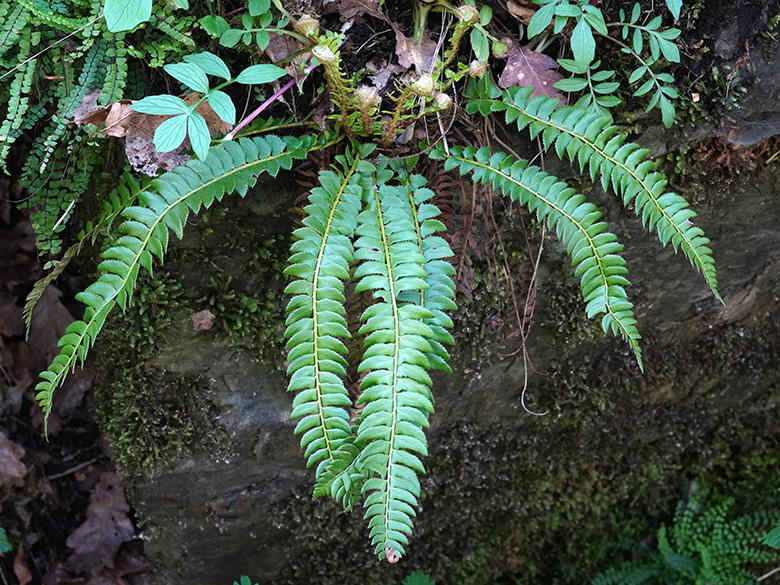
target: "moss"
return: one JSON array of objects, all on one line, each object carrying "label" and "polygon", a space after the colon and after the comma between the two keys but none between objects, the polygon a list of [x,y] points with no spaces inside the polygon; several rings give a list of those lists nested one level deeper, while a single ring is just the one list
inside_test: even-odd
[{"label": "moss", "polygon": [[131,306],[124,315],[116,315],[105,327],[99,347],[98,367],[101,374],[95,397],[101,427],[115,452],[114,459],[131,474],[153,471],[183,453],[214,446],[219,433],[213,422],[216,412],[209,398],[206,385],[196,377],[175,375],[146,366],[146,360],[154,355],[161,335],[176,319],[187,318],[182,285],[163,270],[153,280],[150,276],[140,277]]},{"label": "moss", "polygon": [[149,365],[169,340],[192,334],[189,314],[206,309],[214,314],[213,328],[198,334],[201,339],[226,339],[242,351],[250,351],[279,368],[283,367],[284,298],[283,290],[287,282],[283,272],[289,250],[289,221],[269,216],[267,209],[255,215],[246,210],[253,203],[235,200],[201,214],[182,241],[173,243],[167,255],[165,265],[157,269],[153,278],[145,274],[139,278],[131,305],[124,315],[112,315],[100,337],[98,367],[101,375],[96,394],[96,405],[102,427],[115,451],[115,458],[130,474],[152,471],[184,454],[206,449],[217,451],[223,435],[215,423],[218,412],[210,397],[208,385],[200,376],[175,374]]},{"label": "moss", "polygon": [[[337,515],[338,506],[330,502],[312,502],[304,491],[275,510],[279,526],[296,527],[296,537],[307,549],[279,582],[351,585],[364,582],[369,573],[377,584],[396,583],[416,567],[427,571],[439,582],[478,585],[500,583],[562,585],[588,582],[605,568],[630,557],[640,540],[652,539],[660,523],[670,521],[676,505],[694,480],[721,496],[735,496],[743,512],[759,506],[780,506],[775,493],[780,482],[778,412],[780,371],[777,366],[780,323],[758,328],[729,325],[663,349],[650,339],[648,363],[661,365],[640,376],[630,354],[617,352],[594,363],[574,350],[559,360],[546,380],[536,380],[538,392],[549,401],[548,417],[526,417],[498,426],[462,425],[448,430],[432,442],[415,532],[402,568],[381,566],[367,553],[361,512]],[[718,380],[732,380],[733,387],[718,386]],[[764,393],[753,399],[742,392]]]}]

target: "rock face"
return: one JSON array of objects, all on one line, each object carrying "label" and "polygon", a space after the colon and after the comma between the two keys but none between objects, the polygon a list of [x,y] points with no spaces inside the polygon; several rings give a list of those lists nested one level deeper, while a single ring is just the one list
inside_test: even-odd
[{"label": "rock face", "polygon": [[[503,575],[522,575],[522,583],[582,583],[608,564],[617,549],[603,542],[647,529],[647,517],[662,518],[697,476],[714,487],[745,486],[739,470],[772,483],[772,446],[780,437],[771,419],[777,416],[780,332],[780,172],[773,166],[701,198],[697,221],[711,239],[726,307],[722,308],[683,257],[661,247],[614,199],[599,194],[613,228],[623,243],[644,343],[646,373],[642,376],[622,343],[605,337],[582,314],[578,285],[558,244],[548,238],[528,354],[530,363],[526,405],[546,416],[529,415],[520,405],[525,371],[521,354],[503,358],[505,329],[486,328],[483,337],[456,331],[456,337],[488,346],[491,366],[456,359],[453,374],[435,378],[436,412],[429,435],[432,451],[410,554],[400,566],[376,566],[359,512],[343,515],[333,503],[308,501],[313,475],[305,469],[290,419],[291,401],[280,365],[281,282],[272,276],[291,226],[287,211],[299,190],[276,182],[263,182],[242,202],[192,228],[166,267],[168,277],[178,279],[183,289],[164,324],[152,331],[153,343],[134,354],[146,384],[171,379],[196,380],[211,404],[204,416],[194,418],[193,436],[212,433],[213,441],[183,447],[173,461],[156,460],[134,479],[133,504],[145,527],[146,548],[158,583],[226,585],[245,573],[260,583],[365,583],[368,570],[375,583],[398,583],[413,568],[426,568],[443,583],[493,583]],[[746,101],[745,124],[734,120],[732,131],[743,138],[762,116],[780,111],[776,91],[768,99]],[[105,362],[101,393],[117,393],[130,378]],[[188,315],[208,308],[215,314],[213,328],[196,332]],[[766,95],[778,74],[768,66],[755,91]],[[251,250],[266,249],[269,236],[283,244],[258,259]],[[477,304],[460,308],[479,317],[484,310]],[[217,241],[226,233],[237,243]],[[223,257],[221,245],[236,251]],[[135,326],[125,321],[115,331]]]}]

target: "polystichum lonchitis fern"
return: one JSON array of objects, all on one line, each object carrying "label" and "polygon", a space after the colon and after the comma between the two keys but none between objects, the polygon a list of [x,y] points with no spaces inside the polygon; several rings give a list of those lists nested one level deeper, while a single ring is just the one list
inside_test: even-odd
[{"label": "polystichum lonchitis fern", "polygon": [[[445,229],[424,178],[415,172],[417,156],[426,156],[517,201],[552,228],[569,253],[589,317],[600,317],[603,329],[625,339],[642,368],[640,336],[626,288],[629,284],[622,248],[597,209],[584,196],[531,163],[492,149],[435,144],[405,158],[388,157],[395,141],[421,117],[451,108],[453,85],[472,75],[465,92],[467,112],[500,113],[567,159],[616,192],[666,244],[682,250],[718,296],[714,265],[705,235],[690,222],[695,214],[679,195],[664,192],[667,183],[640,147],[627,141],[604,112],[531,95],[532,88],[497,89],[488,78],[486,62],[458,63],[460,41],[469,37],[477,57],[488,59],[490,8],[465,5],[455,9],[443,2],[438,6],[458,19],[443,57],[413,83],[402,82],[384,111],[377,88],[352,88],[351,77],[341,70],[340,33],[319,32],[319,23],[310,16],[301,17],[290,32],[318,59],[299,69],[307,73],[322,63],[335,107],[320,135],[239,137],[268,131],[291,132],[313,126],[292,120],[251,120],[302,79],[291,79],[212,148],[207,128],[196,132],[200,114],[176,95],[148,96],[131,106],[138,113],[169,116],[154,132],[155,145],[175,148],[188,135],[197,159],[144,184],[131,181],[124,185],[33,293],[25,310],[28,320],[37,297],[85,241],[103,233],[109,238],[97,281],[76,297],[86,305],[85,318],[70,325],[60,342],[61,351],[41,377],[37,396],[48,418],[55,390],[73,367],[82,362],[114,306],[128,307],[141,268],[151,272],[155,258],[162,261],[172,232],[181,238],[188,216],[236,191],[243,197],[262,172],[274,175],[315,150],[341,143],[341,153],[330,168],[319,172],[291,247],[286,327],[289,390],[294,393],[291,412],[308,466],[314,468],[314,497],[330,495],[349,509],[362,501],[377,556],[393,562],[406,552],[416,513],[427,447],[425,432],[434,409],[431,370],[449,371],[447,346],[454,344],[448,312],[456,308],[450,248],[439,234]],[[50,124],[49,142],[58,142],[70,111],[87,89],[99,86],[114,100],[126,84],[127,55],[139,52],[117,30],[99,35],[96,28],[81,45],[80,82],[71,90],[57,89],[58,111]],[[271,64],[253,64],[234,77],[224,60],[211,52],[186,55],[183,62],[166,65],[165,72],[212,101],[223,121],[233,123],[237,109],[223,89],[232,83],[257,84],[279,80],[286,71]],[[152,14],[118,14],[129,29],[144,21],[185,46],[192,41],[181,32],[182,21],[168,23],[161,7]],[[272,22],[270,3],[254,0],[242,20],[245,30],[258,18],[265,30]],[[19,44],[18,61],[37,40],[3,26],[0,36]],[[229,27],[212,16],[203,19],[203,28],[219,37],[235,29]],[[27,166],[56,157],[57,149],[34,149]],[[20,66],[12,92],[27,91],[29,70]],[[32,13],[0,3],[0,9],[24,21]],[[357,313],[347,299],[359,296],[365,306]],[[28,107],[21,97],[12,102],[14,110]],[[279,28],[289,24],[282,6]],[[24,127],[15,121],[9,127],[15,132]],[[119,213],[125,222],[111,227]],[[55,21],[71,28],[81,23]],[[221,78],[211,85],[208,76]]]}]

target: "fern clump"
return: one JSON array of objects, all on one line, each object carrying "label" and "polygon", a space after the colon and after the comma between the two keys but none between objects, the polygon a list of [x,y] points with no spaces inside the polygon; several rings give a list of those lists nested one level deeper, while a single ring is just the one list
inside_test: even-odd
[{"label": "fern clump", "polygon": [[679,585],[691,584],[732,585],[754,583],[758,576],[755,569],[759,565],[776,562],[780,556],[776,551],[768,550],[760,546],[765,530],[780,518],[780,511],[758,511],[733,518],[728,514],[735,503],[733,497],[716,506],[703,509],[703,496],[695,495],[687,504],[679,503],[671,528],[663,525],[657,532],[658,550],[652,553],[647,560],[627,562],[607,571],[592,581],[590,585],[666,585],[672,583]]},{"label": "fern clump", "polygon": [[[6,92],[9,104],[0,159],[9,152],[9,144],[38,121],[46,121],[23,167],[41,252],[51,254],[51,271],[33,290],[24,311],[29,325],[36,299],[86,243],[105,242],[97,280],[76,297],[86,306],[83,319],[71,324],[59,343],[60,350],[35,389],[47,421],[56,391],[70,370],[82,363],[113,309],[128,307],[138,275],[164,259],[172,233],[181,239],[189,217],[235,191],[244,197],[262,172],[273,176],[319,149],[335,147],[335,162],[317,174],[292,245],[286,275],[290,277],[285,334],[293,419],[307,465],[313,470],[314,497],[331,496],[349,509],[362,502],[372,545],[379,558],[395,562],[409,550],[428,450],[425,432],[435,408],[432,370],[447,372],[455,296],[454,271],[435,194],[417,168],[419,157],[430,159],[444,171],[455,171],[517,202],[551,228],[568,251],[589,317],[600,319],[603,330],[624,340],[643,369],[639,328],[626,290],[630,284],[622,246],[592,202],[534,164],[483,144],[480,148],[453,144],[454,98],[465,95],[467,113],[503,114],[506,123],[517,126],[615,192],[665,244],[683,252],[720,299],[709,241],[692,222],[695,215],[682,197],[666,191],[667,181],[642,150],[617,130],[606,108],[617,106],[615,72],[598,71],[594,35],[610,35],[601,10],[589,4],[544,0],[527,30],[529,39],[541,34],[556,15],[551,34],[571,39],[573,58],[559,63],[588,78],[563,80],[567,92],[593,85],[594,94],[563,108],[558,100],[532,96],[534,87],[512,87],[502,92],[491,82],[487,59],[508,49],[492,34],[490,6],[415,3],[414,39],[421,40],[432,4],[455,20],[442,55],[414,78],[402,78],[384,99],[376,87],[358,86],[341,61],[344,33],[322,30],[315,15],[290,15],[281,2],[251,0],[241,16],[208,14],[199,20],[176,13],[187,1],[127,0],[76,3],[68,15],[49,13],[31,1],[13,5],[0,1],[0,49],[2,76],[14,76]],[[69,122],[88,96],[106,107],[127,95],[143,98],[128,105],[132,115],[160,117],[150,139],[157,151],[170,152],[189,145],[195,158],[160,176],[142,181],[126,174],[113,194],[103,194],[99,216],[80,233],[76,242],[61,255],[60,232],[99,165],[107,165],[100,138],[79,134]],[[675,29],[661,30],[659,21],[639,25],[635,10],[629,22],[610,23],[624,31],[635,29],[632,53],[642,64],[628,80],[629,85],[648,75],[636,96],[657,88],[648,108],[657,106],[668,123],[674,94],[667,77],[651,68],[662,54],[673,61]],[[315,125],[308,117],[283,119],[258,117],[320,65],[333,108],[331,115],[321,108]],[[239,45],[267,49],[271,33],[293,37],[304,49],[276,63],[253,63],[234,75],[231,60],[197,46],[189,32],[195,25],[219,41],[222,53]],[[197,94],[191,103],[173,94],[144,95],[144,68],[147,63]],[[278,82],[267,99],[239,121],[229,90]],[[196,108],[205,101],[220,121],[235,127],[215,142],[204,117]],[[33,51],[54,32],[72,35],[75,51],[62,51],[53,43],[40,55]],[[431,144],[413,145],[410,139],[425,119],[437,121]],[[43,83],[71,67],[74,84]],[[462,63],[464,42],[478,59]],[[293,77],[281,66],[301,58]],[[650,56],[641,56],[646,38]]]}]

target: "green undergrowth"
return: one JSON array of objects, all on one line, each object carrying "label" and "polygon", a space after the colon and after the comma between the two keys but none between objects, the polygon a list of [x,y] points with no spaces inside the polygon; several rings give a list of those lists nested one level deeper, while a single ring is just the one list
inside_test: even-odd
[{"label": "green undergrowth", "polygon": [[[762,329],[728,326],[662,350],[650,343],[654,367],[643,377],[632,371],[631,356],[612,355],[593,364],[579,354],[558,359],[551,377],[533,387],[551,412],[545,417],[521,417],[519,425],[466,423],[439,432],[432,442],[413,552],[402,566],[376,574],[376,585],[398,582],[410,569],[425,569],[437,582],[464,585],[512,584],[521,585],[571,585],[585,583],[610,566],[629,559],[639,550],[638,542],[652,543],[660,523],[671,521],[677,502],[684,499],[694,481],[712,493],[713,506],[728,497],[736,498],[735,514],[778,505],[776,485],[780,485],[780,456],[776,447],[780,437],[776,424],[780,398],[780,372],[775,368],[780,327],[776,323]],[[307,549],[281,581],[349,585],[360,583],[373,562],[360,554],[358,520],[343,514],[334,521],[335,504],[310,501],[303,490],[276,510],[278,525],[303,527],[296,537]],[[749,387],[764,394],[751,398],[741,392]]]}]

